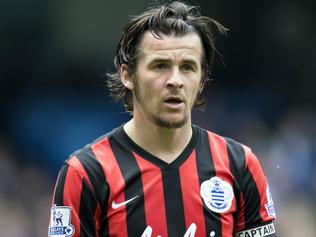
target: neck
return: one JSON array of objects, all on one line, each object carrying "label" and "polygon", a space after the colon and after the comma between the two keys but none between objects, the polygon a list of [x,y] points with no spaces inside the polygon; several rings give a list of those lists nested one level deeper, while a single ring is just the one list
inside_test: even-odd
[{"label": "neck", "polygon": [[190,141],[192,134],[192,129],[190,120],[180,128],[171,128],[171,129],[158,126],[151,122],[141,121],[135,117],[124,125],[124,130],[133,141],[141,147],[150,153],[154,155],[164,161],[170,163],[176,159],[182,152]]}]

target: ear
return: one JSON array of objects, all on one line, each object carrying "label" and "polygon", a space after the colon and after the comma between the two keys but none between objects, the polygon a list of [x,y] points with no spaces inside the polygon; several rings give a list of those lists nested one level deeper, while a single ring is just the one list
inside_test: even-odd
[{"label": "ear", "polygon": [[122,64],[120,68],[120,74],[121,80],[123,84],[127,89],[132,90],[133,90],[134,86],[134,85],[131,75],[129,75],[128,70],[128,66],[126,64]]}]

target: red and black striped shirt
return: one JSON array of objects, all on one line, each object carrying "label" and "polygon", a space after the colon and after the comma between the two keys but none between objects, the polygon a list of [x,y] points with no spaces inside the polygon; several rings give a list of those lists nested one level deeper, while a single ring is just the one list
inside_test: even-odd
[{"label": "red and black striped shirt", "polygon": [[59,207],[67,207],[70,211],[69,217],[65,212],[63,218],[68,218],[72,229],[68,232],[60,232],[58,236],[67,236],[84,237],[89,236],[104,237],[108,236],[133,237],[147,236],[174,237],[190,236],[201,237],[230,237],[234,236],[245,237],[249,235],[244,230],[257,231],[258,235],[248,236],[275,236],[273,227],[274,213],[269,196],[267,180],[257,159],[249,148],[231,139],[222,137],[193,125],[193,134],[189,143],[180,155],[172,163],[168,164],[141,148],[130,139],[121,126],[71,155],[60,171],[55,188],[53,200],[54,218],[51,216],[49,235],[54,237],[58,231],[58,227],[65,227],[62,231],[66,231],[67,224],[61,222],[66,220],[55,216]]}]

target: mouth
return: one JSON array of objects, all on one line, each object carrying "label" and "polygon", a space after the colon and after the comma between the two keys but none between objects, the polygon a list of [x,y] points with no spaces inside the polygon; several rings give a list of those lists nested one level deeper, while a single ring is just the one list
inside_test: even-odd
[{"label": "mouth", "polygon": [[181,106],[184,102],[184,100],[180,97],[174,96],[173,96],[166,98],[164,101],[164,103],[170,107],[175,108],[177,108]]}]

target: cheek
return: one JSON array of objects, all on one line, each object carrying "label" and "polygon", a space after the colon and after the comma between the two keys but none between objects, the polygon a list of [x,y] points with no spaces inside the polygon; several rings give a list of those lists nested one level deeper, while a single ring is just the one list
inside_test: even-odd
[{"label": "cheek", "polygon": [[152,84],[154,83],[149,83],[147,84],[143,84],[139,86],[138,87],[138,94],[140,98],[143,102],[143,103],[153,105],[157,102],[158,98],[158,92],[159,91],[155,90],[155,85]]},{"label": "cheek", "polygon": [[196,85],[192,85],[191,89],[192,88],[189,93],[190,93],[190,106],[192,107],[194,104],[196,100],[199,90],[200,87]]},{"label": "cheek", "polygon": [[190,89],[191,87],[190,94],[193,96],[191,97],[195,97],[198,93],[200,88],[200,84],[194,83],[193,82],[191,86]]}]

